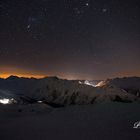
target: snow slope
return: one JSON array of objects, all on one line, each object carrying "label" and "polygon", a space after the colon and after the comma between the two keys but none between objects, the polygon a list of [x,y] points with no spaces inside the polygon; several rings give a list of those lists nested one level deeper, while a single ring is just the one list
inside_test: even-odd
[{"label": "snow slope", "polygon": [[123,78],[118,78],[110,79],[103,81],[99,83],[98,82],[98,86],[103,87],[116,87],[122,89],[123,89],[128,92],[137,96],[140,97],[140,77],[125,77]]},{"label": "snow slope", "polygon": [[[6,106],[0,106],[0,139],[3,140],[11,140],[9,139],[16,140],[140,140],[140,129],[133,129],[133,126],[136,121],[140,121],[140,104],[136,103],[131,103],[126,104],[120,103],[101,103],[103,104],[90,105],[82,106],[84,105],[76,106],[70,106],[63,108],[52,109],[35,105],[36,106],[18,106],[16,105],[8,107]],[[22,109],[22,112],[19,112],[19,108]]]}]

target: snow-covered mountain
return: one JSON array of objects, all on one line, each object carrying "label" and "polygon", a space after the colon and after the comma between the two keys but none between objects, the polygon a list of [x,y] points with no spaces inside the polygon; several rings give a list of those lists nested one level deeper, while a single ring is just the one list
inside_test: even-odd
[{"label": "snow-covered mountain", "polygon": [[116,87],[124,90],[129,93],[136,95],[136,96],[140,97],[140,77],[123,77],[125,78],[120,78],[108,79],[104,81],[101,81],[101,82],[97,84],[97,86],[102,87]]},{"label": "snow-covered mountain", "polygon": [[[53,106],[60,106],[72,104],[90,104],[107,101],[108,102],[112,101],[123,102],[128,102],[139,101],[139,97],[135,95],[131,94],[123,89],[122,87],[115,85],[117,86],[108,86],[106,85],[110,82],[105,82],[106,86],[100,87],[95,87],[89,84],[82,84],[78,82],[80,81],[68,80],[60,79],[56,77],[51,77],[39,79],[31,78],[21,78],[14,76],[10,76],[9,78],[5,79],[0,79],[0,99],[14,99],[16,102],[21,103],[30,103],[43,102],[47,104],[49,104]],[[126,82],[126,84],[130,82],[130,81],[125,80],[124,83]],[[140,82],[140,77],[139,80]]]}]

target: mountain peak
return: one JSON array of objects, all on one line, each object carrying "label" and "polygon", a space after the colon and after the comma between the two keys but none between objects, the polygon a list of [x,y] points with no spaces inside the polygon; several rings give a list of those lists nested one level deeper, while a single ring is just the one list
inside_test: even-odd
[{"label": "mountain peak", "polygon": [[8,80],[12,80],[19,79],[19,77],[17,76],[12,75],[7,78],[5,79]]}]

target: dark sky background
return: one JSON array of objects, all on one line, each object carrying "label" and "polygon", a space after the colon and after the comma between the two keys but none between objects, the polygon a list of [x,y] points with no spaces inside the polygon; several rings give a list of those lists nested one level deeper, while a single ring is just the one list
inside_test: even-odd
[{"label": "dark sky background", "polygon": [[0,76],[3,77],[12,74],[27,76],[45,76],[55,75],[63,78],[74,79],[102,79],[121,76],[140,76],[140,0],[0,0]]}]

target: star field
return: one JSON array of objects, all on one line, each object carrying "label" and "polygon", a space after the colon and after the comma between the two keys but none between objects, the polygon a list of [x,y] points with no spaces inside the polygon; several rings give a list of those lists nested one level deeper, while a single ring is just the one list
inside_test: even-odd
[{"label": "star field", "polygon": [[102,79],[119,76],[140,76],[140,33],[140,1],[138,0],[79,0],[13,0],[1,0],[0,3],[0,76],[8,74],[27,75],[39,75],[43,76],[54,75],[70,79]]}]

